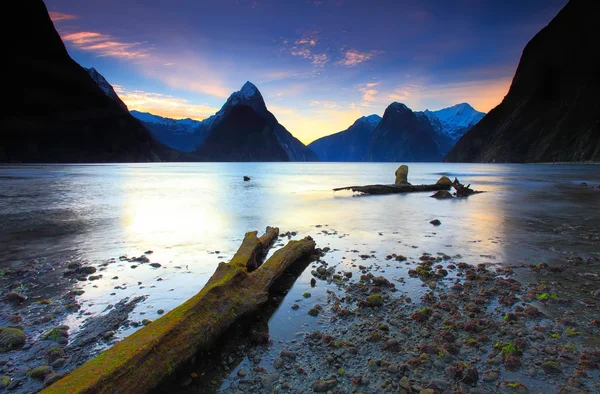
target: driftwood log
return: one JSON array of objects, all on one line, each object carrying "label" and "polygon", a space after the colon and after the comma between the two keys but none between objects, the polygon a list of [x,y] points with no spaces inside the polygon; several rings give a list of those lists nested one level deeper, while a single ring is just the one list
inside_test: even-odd
[{"label": "driftwood log", "polygon": [[454,181],[452,183],[452,187],[456,190],[454,194],[458,197],[468,197],[469,195],[481,193],[485,192],[483,191],[478,191],[471,189],[470,188],[470,184],[466,185],[466,186],[460,183],[458,179],[455,177]]},{"label": "driftwood log", "polygon": [[262,260],[279,232],[278,228],[268,227],[265,234],[259,238],[256,231],[247,233],[239,249],[229,263],[221,262],[215,272],[201,291],[183,304],[121,341],[42,391],[46,394],[62,393],[145,393],[151,390],[199,351],[210,349],[217,341],[222,333],[240,316],[254,311],[268,300],[268,291],[275,280],[297,261],[312,254],[315,249],[315,242],[309,237],[296,241],[292,241],[277,251],[261,265]]},{"label": "driftwood log", "polygon": [[415,185],[407,184],[379,184],[377,185],[355,186],[351,186],[338,188],[334,188],[333,191],[348,190],[365,194],[388,194],[399,193],[422,192],[445,190],[450,190],[450,184]]}]

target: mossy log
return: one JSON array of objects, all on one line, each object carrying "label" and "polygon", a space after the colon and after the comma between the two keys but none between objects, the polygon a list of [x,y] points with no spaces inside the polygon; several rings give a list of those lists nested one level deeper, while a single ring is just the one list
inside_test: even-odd
[{"label": "mossy log", "polygon": [[449,190],[451,185],[442,184],[422,185],[400,184],[380,184],[378,185],[354,186],[335,188],[332,191],[351,190],[354,192],[359,192],[365,194],[388,194],[399,193],[422,192],[445,190]]},{"label": "mossy log", "polygon": [[261,266],[260,262],[279,233],[279,229],[268,227],[264,236],[258,237],[256,231],[247,233],[239,249],[229,263],[221,262],[215,272],[201,291],[183,304],[121,341],[42,391],[43,394],[84,393],[145,393],[151,390],[199,351],[211,349],[223,332],[242,315],[252,312],[268,300],[269,286],[295,262],[314,253],[316,243],[309,237],[296,241],[292,241],[277,251]]}]

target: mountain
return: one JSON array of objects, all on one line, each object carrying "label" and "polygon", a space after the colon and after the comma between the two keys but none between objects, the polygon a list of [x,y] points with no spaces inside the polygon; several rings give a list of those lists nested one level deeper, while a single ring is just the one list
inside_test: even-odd
[{"label": "mountain", "polygon": [[435,138],[436,132],[426,116],[419,113],[415,113],[403,104],[395,102],[387,107],[381,120],[374,131],[370,147],[365,159],[366,161],[403,162],[441,161],[442,155],[439,145]]},{"label": "mountain", "polygon": [[369,116],[364,116],[355,121],[349,128],[343,131],[317,139],[307,146],[317,155],[320,161],[343,162],[358,162],[363,161],[368,151],[374,130],[382,119],[377,115],[371,115]]},{"label": "mountain", "polygon": [[257,88],[250,82],[246,82],[240,91],[234,92],[219,111],[214,115],[203,121],[201,127],[205,127],[207,137],[194,153],[208,161],[317,161],[316,155],[283,127],[266,107],[263,97]]},{"label": "mountain", "polygon": [[204,141],[207,135],[208,128],[204,127],[201,121],[194,120],[189,118],[177,120],[163,117],[144,112],[134,110],[130,111],[133,116],[144,124],[158,141],[172,148],[186,152],[191,152],[197,149]]},{"label": "mountain", "polygon": [[464,134],[481,120],[485,115],[485,113],[475,110],[472,106],[467,103],[462,103],[450,107],[434,111],[425,110],[423,113],[426,115],[434,127],[448,136],[454,142],[461,138]]},{"label": "mountain", "polygon": [[84,68],[96,83],[107,96],[115,101],[126,111],[129,111],[126,105],[120,98],[117,94],[112,86],[96,69],[92,67],[93,68]]},{"label": "mountain", "polygon": [[148,130],[125,110],[120,103],[108,97],[85,69],[71,59],[49,16],[44,3],[40,0],[17,2],[11,10],[11,39],[5,41],[4,60],[5,89],[12,94],[2,107],[0,161],[7,162],[124,162],[165,160],[171,158],[172,151],[154,140]]},{"label": "mountain", "polygon": [[519,162],[572,161],[600,161],[600,58],[598,54],[598,31],[596,3],[588,0],[570,0],[552,21],[532,38],[524,49],[509,91],[501,103],[487,114],[481,121],[462,137],[446,157],[445,161],[462,162]]}]

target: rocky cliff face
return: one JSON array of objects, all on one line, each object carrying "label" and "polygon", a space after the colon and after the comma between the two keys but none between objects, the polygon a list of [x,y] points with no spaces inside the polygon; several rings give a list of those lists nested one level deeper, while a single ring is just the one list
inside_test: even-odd
[{"label": "rocky cliff face", "polygon": [[415,113],[403,104],[395,102],[388,106],[382,119],[373,133],[370,149],[366,156],[366,161],[398,162],[396,161],[409,162],[441,161],[442,157],[439,146],[434,137],[435,131],[426,116]]},{"label": "rocky cliff face", "polygon": [[462,137],[446,157],[445,161],[464,162],[528,162],[600,160],[600,77],[599,32],[595,2],[586,0],[570,0],[557,16],[528,43],[524,50],[510,89],[503,102],[487,114],[481,121]]},{"label": "rocky cliff face", "polygon": [[7,90],[13,92],[8,103],[2,106],[2,118],[0,154],[0,161],[8,162],[112,162],[151,161],[168,159],[173,152],[154,140],[146,128],[135,119],[116,101],[108,97],[86,71],[70,58],[61,39],[55,29],[42,0],[17,2],[11,10],[12,37],[5,42],[4,59]]},{"label": "rocky cliff face", "polygon": [[316,155],[283,127],[267,109],[263,98],[257,87],[248,81],[240,91],[233,93],[228,99],[219,112],[202,122],[201,127],[206,128],[206,138],[195,154],[207,161],[316,161]]},{"label": "rocky cliff face", "polygon": [[381,117],[377,115],[371,115],[362,117],[355,121],[348,129],[316,140],[307,146],[318,156],[320,161],[343,162],[359,162],[364,161],[365,157],[368,152],[373,133],[375,129],[381,120]]}]

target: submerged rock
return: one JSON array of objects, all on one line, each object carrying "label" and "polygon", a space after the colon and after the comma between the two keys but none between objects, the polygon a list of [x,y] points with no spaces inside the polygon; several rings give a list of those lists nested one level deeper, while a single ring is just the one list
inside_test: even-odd
[{"label": "submerged rock", "polygon": [[244,176],[243,179],[245,181],[249,181],[252,179],[250,177],[246,176]]},{"label": "submerged rock", "polygon": [[437,191],[434,195],[431,196],[432,198],[441,199],[453,198],[452,194],[449,191],[445,190],[439,190],[441,191]]},{"label": "submerged rock", "polygon": [[5,299],[8,302],[15,304],[19,304],[24,302],[27,298],[26,296],[20,293],[14,292],[10,292],[6,294]]}]

